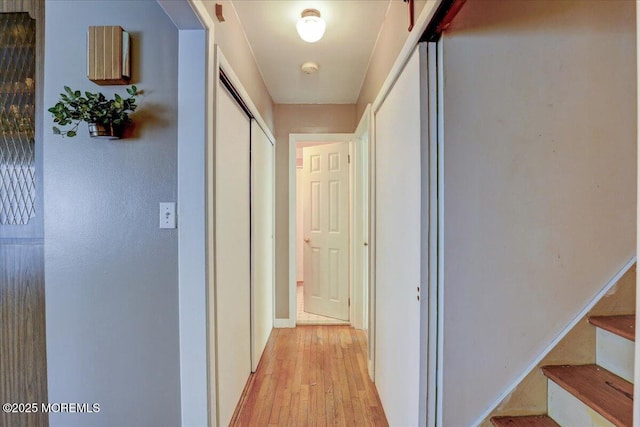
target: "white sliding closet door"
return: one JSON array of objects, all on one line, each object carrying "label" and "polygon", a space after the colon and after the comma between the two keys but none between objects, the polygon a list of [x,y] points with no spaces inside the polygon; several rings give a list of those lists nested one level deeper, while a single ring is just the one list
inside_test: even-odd
[{"label": "white sliding closet door", "polygon": [[375,381],[390,426],[417,426],[419,422],[420,403],[419,398],[420,376],[420,302],[418,298],[421,281],[421,189],[420,58],[417,49],[377,113],[375,119],[375,269],[376,281]]},{"label": "white sliding closet door", "polygon": [[267,136],[254,120],[251,121],[251,215],[252,227],[251,231],[252,247],[252,338],[252,372],[256,369],[273,327],[274,309],[274,165],[274,148]]},{"label": "white sliding closet door", "polygon": [[215,152],[216,230],[216,296],[217,369],[219,425],[228,425],[251,371],[250,289],[251,285],[250,240],[250,120],[223,86],[219,84],[218,91],[216,142]]}]

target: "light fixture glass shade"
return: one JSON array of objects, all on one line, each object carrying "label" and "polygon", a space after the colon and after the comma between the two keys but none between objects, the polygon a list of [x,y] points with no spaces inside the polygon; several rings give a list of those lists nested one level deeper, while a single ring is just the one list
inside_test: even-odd
[{"label": "light fixture glass shade", "polygon": [[311,43],[316,42],[322,38],[326,29],[326,23],[320,16],[320,12],[314,9],[307,9],[302,12],[302,18],[296,23],[296,28],[299,35],[304,41]]}]

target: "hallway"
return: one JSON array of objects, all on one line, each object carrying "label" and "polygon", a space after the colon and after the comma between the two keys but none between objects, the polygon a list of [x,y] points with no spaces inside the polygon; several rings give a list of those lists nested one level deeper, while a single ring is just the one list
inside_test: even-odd
[{"label": "hallway", "polygon": [[388,425],[376,390],[367,373],[367,344],[365,332],[346,326],[300,326],[294,329],[274,329],[272,333],[256,373],[251,376],[246,392],[238,406],[230,426],[269,426],[273,425],[310,426],[338,425],[345,426],[367,425],[384,426]]}]

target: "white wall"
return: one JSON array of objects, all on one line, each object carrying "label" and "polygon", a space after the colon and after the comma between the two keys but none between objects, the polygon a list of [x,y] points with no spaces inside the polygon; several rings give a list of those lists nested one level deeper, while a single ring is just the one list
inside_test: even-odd
[{"label": "white wall", "polygon": [[560,331],[635,253],[636,165],[636,97],[634,1],[589,1],[469,0],[444,38],[444,359],[444,425],[470,425],[502,393]]},{"label": "white wall", "polygon": [[88,139],[86,125],[81,125],[78,137],[63,139],[52,134],[50,114],[45,115],[44,149],[46,304],[48,383],[49,402],[75,402],[100,403],[99,414],[51,414],[50,426],[125,426],[180,425],[180,387],[178,301],[178,253],[177,230],[158,230],[158,202],[175,201],[177,194],[177,131],[178,31],[155,1],[126,2],[98,1],[85,2],[57,0],[46,2],[45,106],[54,105],[64,85],[83,90],[124,93],[124,87],[100,87],[86,79],[86,32],[89,25],[120,25],[132,33],[133,53],[133,80],[146,94],[140,98],[140,110],[133,115],[136,125],[132,136],[119,142]]}]

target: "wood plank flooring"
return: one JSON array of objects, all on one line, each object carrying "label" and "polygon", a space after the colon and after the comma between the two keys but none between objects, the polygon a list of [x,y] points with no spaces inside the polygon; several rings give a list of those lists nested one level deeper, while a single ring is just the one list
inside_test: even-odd
[{"label": "wood plank flooring", "polygon": [[367,373],[367,347],[366,334],[349,326],[300,326],[294,329],[274,329],[272,333],[256,373],[251,377],[231,422],[230,426],[388,426],[377,392]]}]

